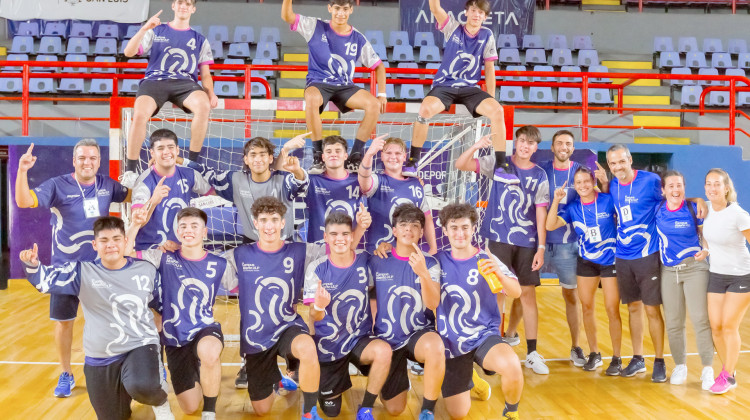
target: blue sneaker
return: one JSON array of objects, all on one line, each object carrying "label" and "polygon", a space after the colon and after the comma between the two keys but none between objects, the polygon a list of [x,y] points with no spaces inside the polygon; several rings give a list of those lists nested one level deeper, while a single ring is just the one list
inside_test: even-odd
[{"label": "blue sneaker", "polygon": [[434,413],[426,409],[425,409],[421,411],[421,412],[418,419],[421,420],[434,420]]},{"label": "blue sneaker", "polygon": [[282,378],[280,382],[274,386],[274,389],[278,395],[283,396],[287,395],[290,392],[298,390],[298,385],[292,378],[282,375]]},{"label": "blue sneaker", "polygon": [[374,420],[374,418],[372,412],[373,409],[368,407],[360,407],[357,413],[356,420]]},{"label": "blue sneaker", "polygon": [[623,369],[620,375],[623,377],[630,377],[634,376],[638,373],[646,372],[645,359],[638,359],[632,358],[627,367]]},{"label": "blue sneaker", "polygon": [[74,375],[63,372],[59,377],[57,386],[54,390],[54,395],[59,398],[70,397],[71,393],[75,386]]},{"label": "blue sneaker", "polygon": [[418,175],[418,171],[416,162],[411,162],[407,160],[403,165],[402,170],[402,175],[406,177],[417,177]]},{"label": "blue sneaker", "polygon": [[301,420],[324,420],[317,413],[317,407],[313,407],[311,411],[308,413],[302,415]]},{"label": "blue sneaker", "polygon": [[520,184],[520,180],[516,174],[509,172],[504,168],[499,167],[495,169],[493,180],[507,184]]}]

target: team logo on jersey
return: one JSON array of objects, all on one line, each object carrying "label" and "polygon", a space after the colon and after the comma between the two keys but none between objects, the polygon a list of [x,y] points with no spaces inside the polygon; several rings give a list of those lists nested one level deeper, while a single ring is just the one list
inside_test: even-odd
[{"label": "team logo on jersey", "polygon": [[110,284],[103,280],[99,279],[93,279],[91,283],[93,288],[109,288],[111,287]]},{"label": "team logo on jersey", "polygon": [[382,273],[378,272],[380,273],[376,273],[375,278],[376,281],[392,281],[394,280],[394,276],[392,274],[388,273]]},{"label": "team logo on jersey", "polygon": [[195,56],[188,55],[186,51],[180,48],[170,47],[165,47],[160,65],[161,71],[168,73],[175,74],[179,73],[192,74],[195,72],[197,65]]},{"label": "team logo on jersey", "polygon": [[446,305],[440,310],[439,323],[439,328],[441,336],[449,336],[460,337],[457,344],[459,351],[463,354],[469,351],[474,339],[479,337],[479,333],[487,327],[477,323],[481,306],[479,295],[477,290],[472,290],[470,295],[469,291],[458,285],[447,285],[443,287],[441,299],[441,306]]},{"label": "team logo on jersey", "polygon": [[243,271],[252,272],[256,272],[260,271],[260,267],[252,263],[242,263],[242,269]]},{"label": "team logo on jersey", "polygon": [[144,337],[144,344],[150,335],[155,341],[157,336],[157,331],[148,325],[154,323],[150,318],[150,312],[144,303],[143,299],[131,294],[123,294],[119,295],[113,294],[110,297],[112,314],[115,321],[109,324],[110,328],[116,332],[112,334],[116,337],[106,345],[105,352],[110,356],[115,356],[122,353],[117,347],[127,343],[129,339],[130,335],[125,333],[124,327],[130,328],[135,335],[139,337]]},{"label": "team logo on jersey", "polygon": [[378,335],[386,340],[391,339],[395,336],[394,326],[398,326],[401,330],[403,334],[410,334],[415,331],[425,328],[429,324],[424,315],[424,308],[420,292],[412,287],[407,286],[389,287],[388,294],[388,298],[384,314],[378,316],[382,324],[378,326]]},{"label": "team logo on jersey", "polygon": [[356,342],[363,334],[362,328],[372,326],[368,321],[369,311],[368,298],[363,290],[350,289],[334,297],[331,307],[330,314],[320,322],[316,322],[315,327],[319,354],[324,355],[335,355],[330,351],[326,349],[326,342],[334,344],[342,338],[345,338],[337,347],[339,352],[346,354],[351,350]]},{"label": "team logo on jersey", "polygon": [[[535,239],[529,236],[529,227],[533,226],[533,222],[527,219],[526,215],[531,204],[531,198],[520,188],[516,186],[511,186],[503,189],[499,201],[499,210],[496,217],[490,219],[490,232],[495,235],[496,241],[501,242],[506,242],[512,244],[518,243],[518,239],[514,242],[512,238],[515,235],[520,235],[530,241]],[[495,229],[502,226],[511,226],[508,230],[506,238],[500,237],[500,232]]]},{"label": "team logo on jersey", "polygon": [[322,34],[321,38],[321,42],[325,42],[326,43],[328,42],[327,37],[325,34]]},{"label": "team logo on jersey", "polygon": [[[164,327],[162,331],[165,337],[175,343],[179,343],[179,338],[174,335],[178,333],[177,325],[186,322],[197,326],[189,331],[187,339],[190,340],[194,334],[207,325],[213,324],[214,320],[211,308],[213,292],[205,283],[194,278],[181,279],[181,284],[174,301],[169,303],[170,308],[173,313],[173,317],[164,321]],[[184,324],[181,328],[185,329]]]},{"label": "team logo on jersey", "polygon": [[345,58],[332,53],[328,61],[328,69],[331,76],[326,78],[326,81],[330,80],[335,81],[342,81],[347,82],[353,79],[354,73],[354,66],[349,67],[349,63]]},{"label": "team logo on jersey", "polygon": [[182,264],[176,259],[171,255],[167,254],[165,263],[168,264],[174,267],[179,270],[180,269],[182,269]]},{"label": "team logo on jersey", "polygon": [[106,190],[99,190],[98,189],[97,196],[109,196],[109,192]]}]

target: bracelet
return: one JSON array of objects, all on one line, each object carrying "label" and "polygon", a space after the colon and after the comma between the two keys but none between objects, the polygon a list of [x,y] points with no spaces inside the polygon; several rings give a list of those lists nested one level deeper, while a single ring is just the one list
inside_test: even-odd
[{"label": "bracelet", "polygon": [[387,93],[377,93],[377,97],[383,97],[387,98]]},{"label": "bracelet", "polygon": [[315,304],[313,304],[313,307],[316,311],[321,312],[325,312],[325,309],[324,308],[320,308]]},{"label": "bracelet", "polygon": [[701,252],[702,251],[704,251],[710,254],[710,252],[708,248],[702,248]]},{"label": "bracelet", "polygon": [[546,246],[544,245],[540,245],[539,244],[538,249],[546,249]]},{"label": "bracelet", "polygon": [[372,168],[372,166],[365,166],[361,164],[360,163],[360,167],[366,170],[371,170]]}]

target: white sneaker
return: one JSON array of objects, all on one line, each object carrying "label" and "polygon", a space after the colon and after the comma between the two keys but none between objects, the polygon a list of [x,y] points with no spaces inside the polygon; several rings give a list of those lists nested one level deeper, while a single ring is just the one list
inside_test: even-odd
[{"label": "white sneaker", "polygon": [[361,375],[360,371],[359,370],[356,366],[351,363],[350,363],[348,367],[348,371],[350,376],[356,376]]},{"label": "white sneaker", "polygon": [[176,420],[171,410],[168,399],[165,403],[159,406],[152,406],[153,411],[155,415],[155,420]]},{"label": "white sneaker", "polygon": [[714,371],[711,366],[707,366],[703,368],[702,373],[700,379],[702,383],[702,390],[708,391],[713,385],[715,380],[714,375]]},{"label": "white sneaker", "polygon": [[215,420],[216,418],[216,413],[214,412],[202,412],[201,420]]},{"label": "white sneaker", "polygon": [[536,351],[531,352],[533,353],[528,354],[525,360],[525,367],[532,369],[534,373],[544,375],[549,374],[549,368],[546,366],[544,358]]},{"label": "white sneaker", "polygon": [[133,189],[137,180],[139,176],[138,174],[132,171],[127,171],[121,175],[119,179],[121,185],[122,185],[130,189]]},{"label": "white sneaker", "polygon": [[502,336],[503,340],[508,344],[513,347],[519,345],[521,340],[517,332],[514,336]]},{"label": "white sneaker", "polygon": [[688,375],[688,370],[686,364],[676,365],[671,373],[670,378],[670,383],[674,385],[681,385],[685,383]]}]

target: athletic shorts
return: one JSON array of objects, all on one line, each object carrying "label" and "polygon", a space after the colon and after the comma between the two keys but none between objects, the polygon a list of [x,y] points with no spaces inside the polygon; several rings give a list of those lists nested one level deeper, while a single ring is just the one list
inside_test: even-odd
[{"label": "athletic shorts", "polygon": [[489,251],[515,273],[521,286],[538,286],[541,284],[539,271],[532,271],[532,267],[534,256],[537,251],[535,248],[529,248],[498,242],[488,241]]},{"label": "athletic shorts", "polygon": [[401,393],[408,390],[410,385],[407,369],[407,359],[417,363],[415,356],[415,350],[418,340],[426,334],[435,331],[431,329],[425,329],[414,332],[405,345],[398,349],[393,351],[390,369],[388,376],[381,390],[381,396],[383,400],[389,400],[395,397]]},{"label": "athletic shorts", "polygon": [[375,337],[366,336],[359,339],[353,349],[345,356],[333,361],[320,363],[320,376],[319,401],[322,407],[324,400],[334,397],[342,393],[351,388],[352,384],[350,379],[348,367],[349,363],[355,365],[364,376],[369,375],[370,365],[361,362],[361,355],[364,350],[370,343],[376,339]]},{"label": "athletic shorts", "polygon": [[[493,334],[489,336],[475,349],[461,356],[449,359],[446,359],[445,372],[445,378],[442,385],[442,392],[443,398],[453,396],[472,389],[474,385],[472,380],[473,372],[473,364],[476,363],[484,370],[483,363],[485,357],[494,346],[500,344],[506,344],[500,335]],[[485,373],[494,374],[486,370]]]},{"label": "athletic shorts", "polygon": [[308,87],[314,87],[318,89],[323,99],[322,104],[319,109],[320,114],[324,111],[329,101],[334,103],[335,106],[343,113],[351,112],[351,108],[347,107],[346,104],[351,97],[363,89],[355,85],[351,85],[339,86],[322,83],[311,83]]},{"label": "athletic shorts", "polygon": [[494,99],[486,92],[477,86],[475,87],[434,87],[428,92],[427,96],[432,96],[438,98],[443,104],[447,111],[452,104],[463,104],[475,119],[480,116],[476,111],[481,102],[488,98]]},{"label": "athletic shorts", "polygon": [[287,362],[288,367],[292,361],[298,363],[298,360],[292,356],[292,343],[295,338],[300,335],[308,335],[307,331],[299,325],[292,325],[285,330],[274,345],[265,351],[245,355],[245,363],[248,379],[248,393],[252,401],[258,401],[267,398],[273,391],[273,385],[278,383],[282,379],[277,360],[277,356],[283,357]]},{"label": "athletic shorts", "polygon": [[579,256],[577,259],[576,275],[583,277],[598,277],[605,278],[616,277],[617,271],[614,264],[608,265],[603,265],[584,259]]},{"label": "athletic shorts", "polygon": [[164,346],[165,351],[172,384],[176,395],[180,394],[195,387],[195,382],[200,383],[200,361],[198,355],[198,344],[201,339],[208,336],[213,336],[220,340],[223,347],[224,339],[220,325],[215,324],[202,329],[198,332],[190,343],[180,347],[174,346]]},{"label": "athletic shorts", "polygon": [[547,243],[544,258],[544,265],[540,271],[547,273],[553,273],[557,274],[561,286],[566,289],[575,289],[577,285],[576,269],[577,265],[576,260],[578,257],[578,246],[577,242],[573,242],[562,244],[553,244]]},{"label": "athletic shorts", "polygon": [[141,80],[136,96],[149,96],[154,100],[157,106],[152,116],[157,114],[164,104],[168,101],[177,106],[187,113],[193,112],[184,106],[184,102],[190,94],[196,91],[203,91],[202,86],[191,80]]},{"label": "athletic shorts", "polygon": [[77,296],[69,295],[50,294],[50,319],[54,321],[65,321],[74,320],[77,316],[79,302],[79,298]]},{"label": "athletic shorts", "polygon": [[657,306],[662,303],[661,294],[661,273],[659,253],[656,252],[645,257],[631,260],[616,258],[615,264],[617,281],[622,303],[625,304],[641,301],[646,305],[653,306]]},{"label": "athletic shorts", "polygon": [[707,293],[713,293],[724,294],[728,292],[731,293],[746,293],[750,292],[750,274],[737,276],[731,275],[727,275],[710,272]]}]

